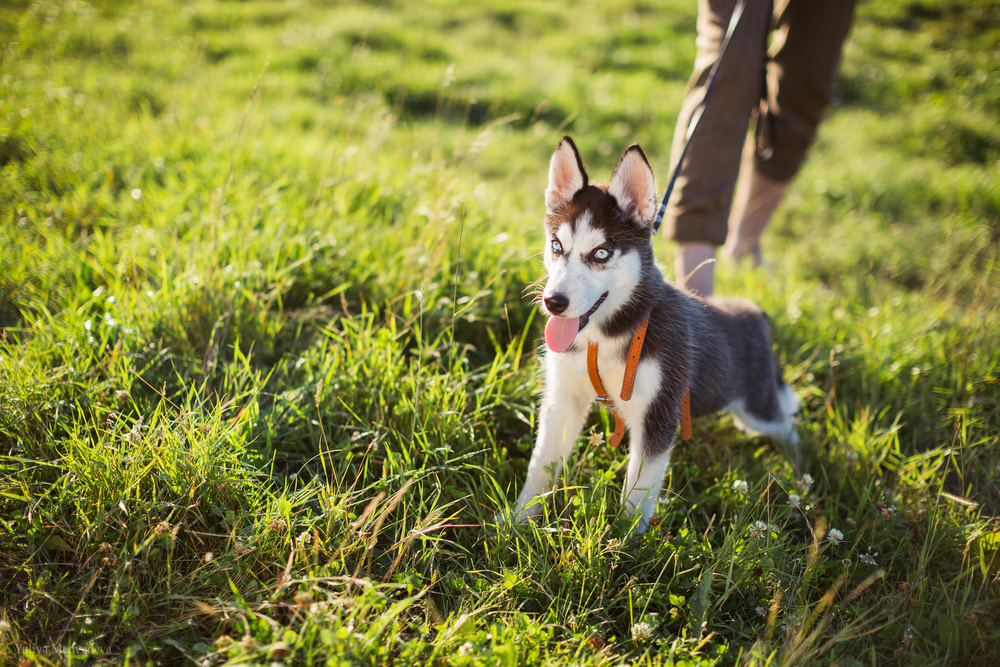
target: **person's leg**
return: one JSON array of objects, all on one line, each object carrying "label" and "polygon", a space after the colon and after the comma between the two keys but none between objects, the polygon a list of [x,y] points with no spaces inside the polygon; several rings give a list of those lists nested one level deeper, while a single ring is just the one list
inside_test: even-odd
[{"label": "person's leg", "polygon": [[756,266],[762,261],[760,238],[774,211],[784,197],[788,183],[800,167],[814,139],[823,111],[831,101],[842,50],[853,16],[854,0],[785,0],[776,6],[776,25],[768,71],[768,106],[772,114],[773,154],[765,160],[754,154],[751,143],[743,154],[741,177],[729,222],[729,234],[722,254],[737,261],[749,255]]},{"label": "person's leg", "polygon": [[[693,136],[670,201],[664,223],[667,235],[679,243],[675,274],[680,285],[703,295],[711,294],[714,276],[713,263],[715,247],[723,244],[726,239],[730,207],[739,169],[742,149],[750,117],[760,98],[761,69],[764,59],[764,36],[770,24],[769,2],[750,0],[729,45],[726,56],[721,64],[712,96]],[[703,98],[710,71],[715,62],[737,0],[699,0],[697,55],[694,69],[676,126],[673,147],[674,165],[681,152],[691,117]]]},{"label": "person's leg", "polygon": [[841,58],[842,47],[849,31],[853,16],[855,0],[783,0],[775,5],[775,28],[767,68],[768,104],[773,116],[773,154],[765,160],[757,158],[756,170],[775,181],[787,182],[795,175],[815,137],[822,114],[831,101]]},{"label": "person's leg", "polygon": [[788,182],[774,180],[756,169],[756,161],[752,143],[748,143],[748,149],[744,156],[741,168],[740,177],[729,221],[729,232],[722,253],[727,260],[736,261],[749,257],[754,266],[759,266],[763,260],[760,244],[760,239],[774,211],[782,200],[787,189]]},{"label": "person's leg", "polygon": [[675,252],[675,275],[677,284],[690,292],[703,297],[712,296],[714,284],[714,266],[717,246],[712,243],[688,242],[679,244]]}]

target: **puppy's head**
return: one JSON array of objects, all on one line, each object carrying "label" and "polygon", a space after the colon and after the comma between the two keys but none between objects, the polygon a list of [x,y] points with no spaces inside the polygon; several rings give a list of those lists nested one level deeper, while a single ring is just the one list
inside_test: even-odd
[{"label": "puppy's head", "polygon": [[543,307],[550,317],[546,327],[546,343],[554,352],[563,352],[571,346],[578,332],[590,322],[609,316],[628,300],[642,276],[643,253],[649,254],[651,225],[656,212],[657,189],[651,168],[638,145],[632,145],[623,153],[608,184],[591,185],[578,151],[569,136],[562,139],[551,160],[548,186],[545,193],[546,213],[545,223],[546,243],[544,262],[549,276],[542,294]]}]

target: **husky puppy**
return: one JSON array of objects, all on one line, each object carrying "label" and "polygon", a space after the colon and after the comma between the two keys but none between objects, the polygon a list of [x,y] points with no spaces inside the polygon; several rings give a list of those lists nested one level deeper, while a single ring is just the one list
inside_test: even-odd
[{"label": "husky puppy", "polygon": [[[768,435],[796,448],[795,420],[801,406],[798,398],[785,382],[772,352],[769,319],[758,307],[744,300],[696,297],[666,282],[654,260],[651,235],[658,194],[653,173],[641,149],[633,144],[622,154],[609,184],[591,184],[573,140],[564,136],[551,159],[546,203],[544,264],[549,274],[540,300],[547,315],[544,393],[540,409],[538,435],[523,488],[510,518],[521,520],[539,514],[542,508],[538,496],[549,491],[577,439],[597,392],[588,370],[588,346],[597,343],[596,364],[601,383],[630,434],[630,454],[622,500],[634,515],[633,531],[644,533],[653,514],[681,415],[685,391],[689,391],[690,415],[699,416],[725,409],[733,413],[738,425],[749,432]],[[627,400],[623,400],[627,360],[635,332],[649,318],[637,365],[633,364],[634,385]]]}]

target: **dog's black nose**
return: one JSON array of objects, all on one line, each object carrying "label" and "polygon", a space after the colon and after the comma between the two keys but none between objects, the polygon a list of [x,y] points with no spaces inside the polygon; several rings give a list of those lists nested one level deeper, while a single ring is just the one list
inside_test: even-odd
[{"label": "dog's black nose", "polygon": [[557,315],[565,311],[569,304],[569,300],[568,297],[560,293],[556,293],[544,298],[544,303],[550,314]]}]

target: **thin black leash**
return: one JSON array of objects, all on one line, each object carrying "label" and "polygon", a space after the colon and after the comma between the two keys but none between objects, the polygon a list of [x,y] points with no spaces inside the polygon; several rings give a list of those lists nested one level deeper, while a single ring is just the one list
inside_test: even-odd
[{"label": "thin black leash", "polygon": [[713,66],[703,98],[693,113],[686,131],[684,144],[668,183],[664,196],[652,226],[652,234],[656,235],[661,225],[666,209],[688,149],[693,135],[704,113],[710,96],[717,80],[719,68],[737,26],[744,11],[747,0],[740,0],[733,12],[717,59]]}]

